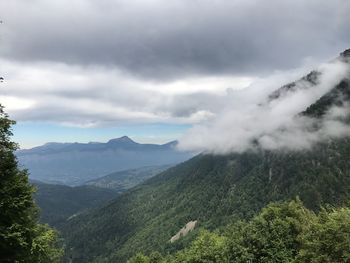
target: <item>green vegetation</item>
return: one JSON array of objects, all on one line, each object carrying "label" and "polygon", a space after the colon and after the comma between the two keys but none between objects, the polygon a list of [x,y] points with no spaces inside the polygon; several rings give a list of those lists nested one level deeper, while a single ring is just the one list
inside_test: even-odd
[{"label": "green vegetation", "polygon": [[161,165],[157,166],[148,166],[135,169],[128,170],[115,172],[99,178],[86,182],[85,185],[89,185],[104,188],[113,189],[121,193],[135,186],[156,175],[171,167],[171,165]]},{"label": "green vegetation", "polygon": [[87,182],[86,185],[74,187],[54,184],[48,184],[34,180],[30,182],[35,186],[37,190],[34,195],[35,202],[37,203],[40,208],[40,221],[58,229],[65,223],[67,219],[80,213],[85,212],[89,209],[95,208],[103,204],[105,205],[111,200],[117,197],[120,193],[124,192],[128,189],[163,171],[171,166],[166,165],[162,166],[151,166],[118,172],[113,173],[103,177]]},{"label": "green vegetation", "polygon": [[194,262],[207,263],[222,263],[229,262],[244,263],[248,262],[255,263],[280,263],[284,262],[305,263],[335,263],[344,263],[350,261],[349,245],[350,241],[350,208],[331,209],[323,210],[317,215],[303,206],[299,199],[295,201],[280,203],[273,203],[263,209],[259,214],[249,221],[239,221],[221,230],[219,234],[214,232],[202,231],[194,241],[187,248],[172,255],[162,257],[158,254],[156,259],[153,252],[150,256],[139,254],[129,259],[127,263],[190,263]]},{"label": "green vegetation", "polygon": [[10,140],[11,132],[11,126],[15,123],[4,113],[2,105],[0,108],[0,214],[0,262],[31,262],[35,263],[42,262],[58,262],[63,251],[57,246],[57,235],[55,231],[46,226],[37,223],[37,208],[32,198],[33,189],[28,182],[28,175],[26,171],[19,169],[14,153],[17,148],[16,144]]},{"label": "green vegetation", "polygon": [[222,156],[200,155],[183,164],[170,169],[123,194],[109,205],[89,213],[82,214],[72,219],[63,228],[63,232],[74,259],[79,262],[122,262],[137,252],[148,253],[158,251],[163,254],[172,253],[187,246],[198,233],[198,229],[173,244],[168,241],[189,221],[197,219],[199,228],[214,230],[238,220],[252,218],[265,206],[274,201],[290,200],[299,195],[307,208],[318,211],[322,205],[328,204],[340,206],[346,203],[350,198],[350,138],[343,139],[320,144],[309,150],[300,152],[278,151],[271,152],[261,151]]},{"label": "green vegetation", "polygon": [[[319,212],[323,206],[330,205],[337,207],[344,206],[350,199],[350,137],[345,137],[322,142],[307,150],[297,151],[283,150],[265,151],[258,148],[244,153],[219,156],[201,154],[148,180],[144,183],[128,191],[106,206],[73,218],[62,228],[67,244],[67,253],[79,262],[124,262],[133,255],[141,253],[135,260],[142,260],[143,254],[149,255],[155,250],[164,255],[173,254],[180,250],[186,251],[190,246],[205,247],[210,252],[207,259],[197,259],[198,253],[194,253],[192,262],[210,262],[215,259],[222,260],[221,247],[228,242],[237,242],[229,244],[245,258],[242,262],[288,262],[298,254],[300,259],[310,257],[311,249],[323,251],[327,248],[319,247],[311,242],[316,237],[307,235],[304,229],[298,229],[298,224],[303,228],[307,226],[305,217],[316,218],[310,211]],[[210,231],[219,231],[236,221],[250,222],[247,227],[246,222],[234,226],[238,232],[254,238],[259,225],[265,232],[270,222],[263,217],[273,215],[273,210],[278,214],[278,209],[263,211],[259,218],[255,217],[260,210],[272,202],[290,201],[298,196],[308,210],[305,215],[299,213],[302,208],[290,216],[294,220],[288,221],[276,219],[276,236],[261,232],[261,242],[256,244],[267,255],[258,256],[246,248],[245,242],[259,242],[255,240],[236,240],[226,235],[215,236],[200,234],[201,239],[197,239],[202,229]],[[343,100],[349,100],[349,81],[341,81],[334,89],[308,108],[303,114],[312,117],[320,118],[331,105],[347,105]],[[198,225],[195,230],[171,244],[170,239],[187,223],[197,219]],[[315,218],[312,232],[323,231],[317,228],[317,220]],[[299,236],[302,232],[303,246],[301,250]],[[283,242],[277,238],[280,233],[286,238]],[[269,253],[275,253],[274,258],[268,257]],[[283,255],[276,252],[280,250],[285,251]],[[269,261],[262,258],[267,257]]]},{"label": "green vegetation", "polygon": [[37,203],[40,208],[40,221],[58,229],[68,218],[88,209],[91,209],[107,203],[118,195],[116,191],[109,189],[105,189],[92,186],[86,186],[72,187],[61,185],[55,185],[47,184],[37,181],[33,181],[32,183],[37,189],[34,195],[35,202]]}]

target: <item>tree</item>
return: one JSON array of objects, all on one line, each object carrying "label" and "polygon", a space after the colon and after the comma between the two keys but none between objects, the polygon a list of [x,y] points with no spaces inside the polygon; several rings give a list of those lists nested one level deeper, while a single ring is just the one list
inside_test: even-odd
[{"label": "tree", "polygon": [[305,263],[303,262],[316,263],[320,262],[327,263],[334,263],[332,262],[343,263],[350,262],[350,208],[340,208],[332,211],[328,211],[324,210],[320,212],[316,221],[311,225],[310,230],[306,232],[302,239],[303,245],[296,262]]},{"label": "tree", "polygon": [[226,242],[226,238],[215,233],[210,232],[205,230],[202,230],[197,238],[191,243],[190,247],[184,250],[179,252],[172,258],[166,262],[183,263],[196,263],[194,262],[203,263],[222,263],[227,262],[226,248],[225,246]]},{"label": "tree", "polygon": [[62,251],[57,245],[57,237],[55,231],[47,227],[37,223],[38,217],[38,209],[33,200],[32,195],[34,190],[28,181],[28,175],[27,171],[19,168],[14,152],[18,147],[16,143],[12,142],[10,137],[12,136],[11,127],[15,122],[9,119],[0,104],[0,252],[0,262],[56,262]]},{"label": "tree", "polygon": [[260,214],[247,223],[243,222],[234,224],[229,235],[228,242],[228,253],[230,257],[230,262],[237,262],[266,263],[293,262],[295,259],[302,245],[300,240],[302,235],[309,227],[316,217],[313,213],[306,209],[299,200],[287,203],[275,204],[271,204],[262,210]]},{"label": "tree", "polygon": [[128,260],[127,263],[150,263],[150,258],[140,253],[137,254],[133,257]]}]

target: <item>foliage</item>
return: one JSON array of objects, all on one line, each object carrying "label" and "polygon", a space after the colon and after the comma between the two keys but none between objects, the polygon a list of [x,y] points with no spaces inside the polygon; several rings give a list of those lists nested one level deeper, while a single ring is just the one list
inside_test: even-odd
[{"label": "foliage", "polygon": [[[220,156],[201,154],[152,178],[144,183],[128,191],[106,206],[89,213],[83,214],[71,220],[63,228],[63,233],[67,241],[67,246],[74,259],[80,262],[123,262],[129,257],[139,252],[147,255],[154,251],[158,251],[165,255],[175,253],[180,250],[185,254],[192,241],[198,236],[198,229],[219,230],[233,222],[242,221],[241,225],[236,225],[238,233],[248,236],[243,240],[231,238],[232,248],[252,262],[267,262],[290,261],[300,249],[301,244],[297,233],[304,231],[296,226],[306,227],[305,220],[312,224],[312,214],[293,214],[294,208],[284,208],[270,207],[252,221],[262,208],[273,202],[289,201],[299,196],[305,207],[316,213],[327,204],[337,207],[344,205],[350,198],[350,136],[336,139],[332,139],[316,144],[310,149],[295,151],[282,149],[271,151],[260,149]],[[346,106],[350,98],[350,86],[348,80],[342,80],[332,90],[301,113],[318,121],[331,106],[338,105]],[[191,220],[197,220],[199,226],[187,236],[171,244],[168,240]],[[306,77],[305,81],[316,81],[317,74],[312,74]],[[252,253],[258,248],[261,254]],[[282,242],[281,237],[288,238]],[[271,229],[273,235],[268,235]]]},{"label": "foliage", "polygon": [[26,171],[19,169],[14,153],[17,148],[16,144],[10,140],[12,134],[11,127],[14,123],[3,110],[3,106],[0,106],[0,210],[1,214],[0,219],[0,262],[46,262],[45,258],[58,258],[60,249],[50,245],[54,243],[55,237],[52,231],[42,226],[37,224],[37,208],[32,198],[33,189],[28,182],[28,176]]},{"label": "foliage", "polygon": [[150,263],[150,258],[146,256],[141,254],[142,253],[140,253],[136,255],[127,261],[127,263]]},{"label": "foliage", "polygon": [[58,233],[46,225],[38,224],[35,229],[36,235],[33,241],[31,251],[32,254],[37,261],[38,262],[49,262],[51,263],[60,262],[60,260],[63,255],[63,249],[61,249],[58,240]]},{"label": "foliage", "polygon": [[344,138],[339,140],[318,145],[308,151],[298,152],[277,151],[273,152],[251,152],[222,156],[200,155],[187,162],[170,169],[123,194],[106,206],[91,212],[82,214],[72,219],[62,228],[68,247],[73,247],[73,258],[80,262],[90,262],[98,257],[107,262],[122,262],[134,252],[148,253],[155,250],[164,253],[172,253],[187,246],[196,235],[196,231],[174,243],[169,242],[170,238],[191,220],[197,220],[199,227],[211,230],[224,226],[235,220],[250,219],[270,202],[288,200],[299,196],[307,208],[318,211],[322,205],[329,204],[340,206],[350,199],[350,139]]},{"label": "foliage", "polygon": [[99,178],[91,180],[85,183],[85,185],[89,185],[104,188],[112,189],[117,191],[121,193],[135,186],[156,175],[171,167],[171,165],[161,165],[157,166],[148,166],[135,169],[121,171],[115,172]]},{"label": "foliage", "polygon": [[300,201],[293,201],[289,203],[272,204],[262,210],[262,212],[248,223],[235,224],[232,231],[229,235],[229,241],[227,242],[229,258],[230,262],[245,263],[243,262],[260,263],[267,263],[292,262],[298,253],[302,245],[300,241],[300,236],[308,229],[310,224],[314,219],[314,214],[304,208]]},{"label": "foliage", "polygon": [[316,263],[320,262],[327,263],[331,263],[335,262],[340,263],[350,262],[350,208],[342,208],[328,212],[324,210],[320,213],[317,219],[313,224],[308,232],[303,237],[303,247],[298,258],[298,262],[305,262]]},{"label": "foliage", "polygon": [[59,229],[62,224],[70,217],[87,210],[107,203],[118,195],[116,191],[109,189],[105,189],[92,186],[84,186],[72,187],[61,185],[53,185],[42,183],[38,181],[33,181],[32,183],[37,189],[34,195],[35,202],[37,203],[41,210],[40,221],[58,229]]},{"label": "foliage", "polygon": [[182,263],[200,262],[205,263],[223,263],[227,261],[225,242],[226,241],[225,237],[220,236],[215,233],[211,233],[207,231],[202,231],[196,239],[192,243],[189,248],[176,254],[175,256],[171,258],[171,262]]},{"label": "foliage", "polygon": [[[303,206],[300,200],[288,202],[270,204],[251,220],[246,222],[242,221],[236,222],[224,228],[221,235],[214,232],[203,231],[192,243],[189,247],[174,254],[165,256],[157,261],[167,263],[213,263],[218,262],[255,263],[320,263],[349,262],[350,258],[349,248],[350,240],[350,208],[341,208],[328,211],[324,210],[317,215]],[[130,263],[142,262],[149,263],[150,257],[138,253]]]}]

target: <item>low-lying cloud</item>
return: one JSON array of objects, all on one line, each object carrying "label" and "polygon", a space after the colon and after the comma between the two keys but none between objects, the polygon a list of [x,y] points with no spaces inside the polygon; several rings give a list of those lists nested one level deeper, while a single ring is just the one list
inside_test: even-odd
[{"label": "low-lying cloud", "polygon": [[232,96],[231,104],[223,111],[213,120],[195,126],[180,140],[179,148],[222,154],[233,152],[240,152],[258,147],[271,150],[284,148],[298,150],[311,147],[314,143],[332,137],[338,137],[350,134],[350,128],[342,121],[349,112],[348,105],[330,108],[321,121],[299,114],[333,88],[343,79],[349,76],[349,64],[336,60],[330,63],[322,65],[318,70],[321,74],[315,85],[303,79],[296,82],[296,86],[290,91],[283,93],[279,97],[271,98],[271,89],[261,89],[259,98],[254,97],[256,87],[251,87],[243,91],[237,96]]}]

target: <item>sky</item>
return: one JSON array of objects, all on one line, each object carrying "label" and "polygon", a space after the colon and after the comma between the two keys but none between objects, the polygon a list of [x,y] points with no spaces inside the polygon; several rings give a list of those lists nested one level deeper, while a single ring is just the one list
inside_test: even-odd
[{"label": "sky", "polygon": [[[350,47],[350,2],[346,0],[200,0],[167,0],[50,0],[0,0],[0,72],[4,79],[0,86],[0,102],[17,124],[14,129],[14,138],[24,149],[48,142],[74,142],[105,141],[125,134],[140,142],[162,143],[183,137],[184,144],[198,148],[193,142],[203,143],[214,133],[221,133],[218,129],[207,128],[209,124],[225,123],[221,128],[236,134],[237,116],[243,116],[252,103],[246,97],[258,98],[284,84],[299,78],[315,67],[334,58],[342,51]],[[206,137],[197,137],[202,134],[210,134]],[[333,67],[339,69],[339,64]]]}]

